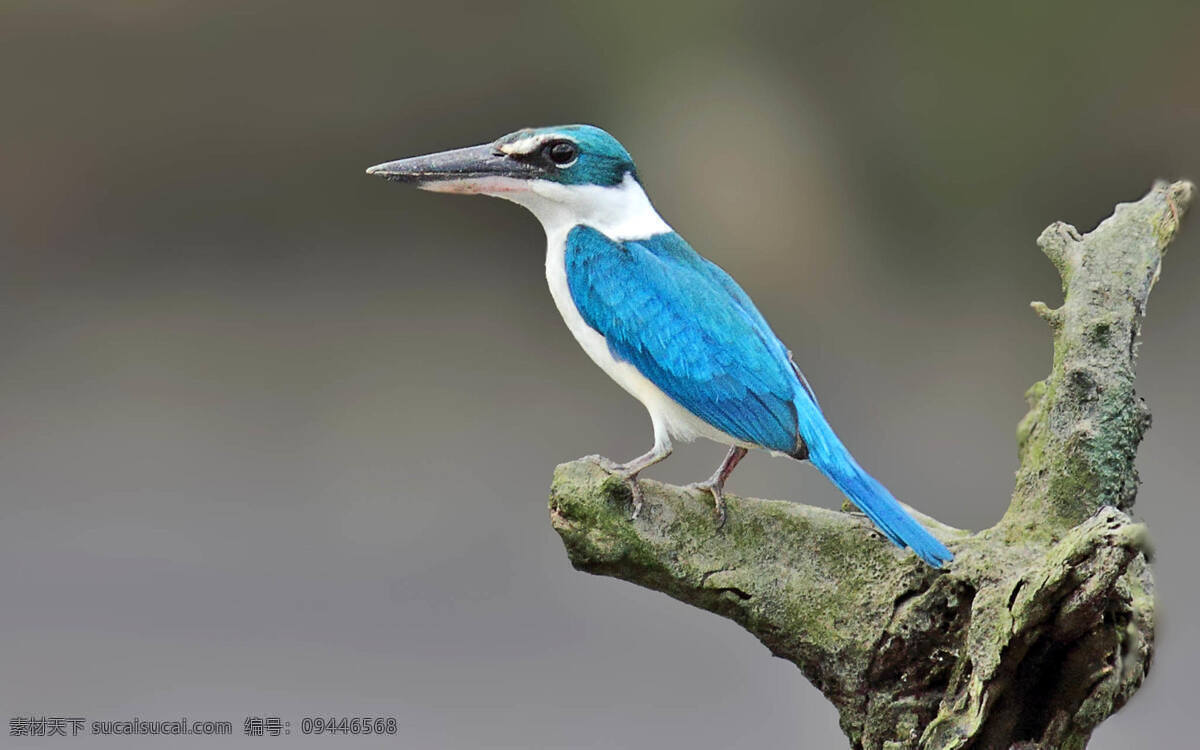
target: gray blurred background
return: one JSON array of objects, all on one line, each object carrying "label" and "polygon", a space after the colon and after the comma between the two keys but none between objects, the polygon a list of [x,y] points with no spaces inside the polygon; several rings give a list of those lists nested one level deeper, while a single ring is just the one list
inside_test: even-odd
[{"label": "gray blurred background", "polygon": [[[1060,300],[1057,277],[1033,241],[1056,218],[1087,229],[1161,177],[1200,176],[1200,80],[1195,72],[1200,5],[1188,2],[997,4],[931,8],[843,3],[169,2],[6,2],[0,17],[0,714],[163,719],[242,719],[248,715],[396,715],[400,740],[356,740],[355,748],[843,748],[835,713],[798,672],[733,624],[645,590],[572,571],[545,515],[554,464],[595,451],[624,460],[649,446],[649,422],[640,408],[586,359],[560,321],[543,282],[544,239],[536,220],[508,203],[422,194],[363,176],[363,167],[392,158],[489,140],[520,126],[589,121],[611,130],[631,151],[663,217],[745,285],[800,362],[847,443],[901,498],[953,525],[979,529],[1002,516],[1016,466],[1014,434],[1026,388],[1049,370],[1050,337],[1027,302]],[[1158,657],[1145,688],[1097,733],[1093,748],[1176,747],[1193,737],[1200,631],[1196,369],[1200,355],[1200,221],[1195,216],[1169,257],[1149,311],[1138,377],[1156,419],[1138,459],[1144,482],[1137,508],[1154,530],[1162,618]],[[838,494],[811,468],[753,455],[731,480],[732,492],[838,506]],[[723,450],[708,443],[686,446],[651,475],[676,482],[707,477]],[[222,748],[255,742],[238,737],[172,745]],[[63,741],[0,738],[0,746],[50,747]]]}]

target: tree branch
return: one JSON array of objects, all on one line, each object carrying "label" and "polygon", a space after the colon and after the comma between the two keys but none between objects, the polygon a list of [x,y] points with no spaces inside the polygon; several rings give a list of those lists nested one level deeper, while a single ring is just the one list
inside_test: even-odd
[{"label": "tree branch", "polygon": [[860,516],[786,502],[728,497],[728,523],[716,529],[707,493],[643,480],[646,508],[631,522],[629,488],[590,462],[578,461],[557,467],[551,494],[550,517],[576,569],[630,581],[732,619],[758,637],[774,654],[792,661],[839,709],[841,725],[855,748],[947,750],[953,748],[1084,748],[1094,727],[1123,704],[1142,682],[1152,653],[1154,622],[1153,584],[1146,558],[1146,530],[1129,517],[1138,482],[1132,462],[1150,415],[1133,388],[1135,345],[1150,290],[1195,190],[1190,183],[1158,184],[1139,202],[1117,206],[1115,214],[1086,236],[1059,222],[1043,232],[1038,243],[1062,275],[1065,301],[1059,309],[1032,303],[1054,330],[1055,352],[1050,376],[1029,390],[1030,411],[1017,428],[1021,467],[1008,511],[997,526],[971,535],[923,518],[957,555],[947,571],[936,571],[888,543]]}]

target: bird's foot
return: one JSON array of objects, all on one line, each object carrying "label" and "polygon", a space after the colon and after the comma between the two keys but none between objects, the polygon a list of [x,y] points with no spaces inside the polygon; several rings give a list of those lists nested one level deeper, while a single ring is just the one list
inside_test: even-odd
[{"label": "bird's foot", "polygon": [[644,504],[644,496],[637,478],[637,470],[630,471],[629,464],[619,464],[605,457],[598,455],[589,455],[582,459],[595,463],[611,475],[625,481],[630,490],[633,510],[630,519],[634,520],[638,518]]},{"label": "bird's foot", "polygon": [[632,506],[633,510],[630,519],[635,521],[638,517],[644,505],[644,498],[636,474],[624,478],[631,491]]},{"label": "bird's foot", "polygon": [[685,488],[705,492],[711,495],[714,501],[715,511],[717,518],[717,530],[721,529],[724,525],[726,521],[726,507],[722,485],[711,481],[691,483]]}]

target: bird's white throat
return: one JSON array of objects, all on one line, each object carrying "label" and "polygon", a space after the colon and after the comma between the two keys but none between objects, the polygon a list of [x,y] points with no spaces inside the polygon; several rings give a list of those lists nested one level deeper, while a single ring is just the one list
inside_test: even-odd
[{"label": "bird's white throat", "polygon": [[565,235],[571,228],[579,224],[591,226],[614,240],[637,239],[672,231],[654,208],[640,183],[628,173],[620,184],[610,187],[595,185],[566,185],[546,180],[525,181],[525,190],[508,190],[484,191],[490,195],[515,202],[531,211],[543,226],[549,239],[553,240]]}]

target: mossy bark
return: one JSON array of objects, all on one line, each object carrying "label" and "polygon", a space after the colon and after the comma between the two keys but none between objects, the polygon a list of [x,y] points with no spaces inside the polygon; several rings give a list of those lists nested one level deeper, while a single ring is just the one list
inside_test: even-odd
[{"label": "mossy bark", "polygon": [[1083,748],[1097,724],[1122,706],[1143,681],[1153,649],[1154,599],[1145,528],[1129,517],[1136,493],[1135,451],[1149,422],[1149,411],[1133,389],[1136,343],[1149,292],[1195,190],[1190,183],[1158,184],[1137,203],[1124,204],[1087,236],[1060,222],[1043,231],[1038,243],[1062,275],[1065,301],[1058,309],[1032,303],[1054,331],[1054,359],[1049,377],[1029,390],[1030,411],[1017,428],[1020,468],[1008,512],[997,526],[973,534],[917,516],[950,546],[957,558],[944,570],[934,570],[885,541],[861,516],[786,502],[728,497],[728,523],[716,528],[709,494],[643,480],[646,504],[638,520],[630,520],[628,487],[591,462],[578,461],[557,467],[549,514],[576,569],[628,580],[737,621],[778,656],[790,660],[834,703],[852,747],[878,750],[1020,749]]}]

